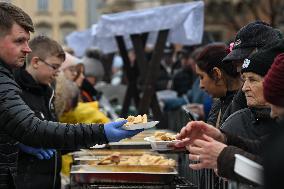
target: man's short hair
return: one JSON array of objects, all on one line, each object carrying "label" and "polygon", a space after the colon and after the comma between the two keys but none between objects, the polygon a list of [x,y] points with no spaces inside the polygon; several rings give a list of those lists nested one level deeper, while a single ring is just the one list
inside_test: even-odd
[{"label": "man's short hair", "polygon": [[27,59],[27,64],[29,64],[32,58],[35,57],[39,57],[44,60],[49,57],[52,56],[54,56],[59,58],[63,61],[61,62],[65,61],[65,53],[62,47],[59,43],[54,40],[49,38],[50,37],[40,35],[33,38],[29,43],[29,47],[31,48],[32,52],[28,54]]},{"label": "man's short hair", "polygon": [[32,20],[28,14],[26,13],[20,8],[10,3],[2,2],[0,2],[0,36],[6,35],[11,29],[14,23],[16,23],[26,30],[28,32],[34,32],[34,28]]}]

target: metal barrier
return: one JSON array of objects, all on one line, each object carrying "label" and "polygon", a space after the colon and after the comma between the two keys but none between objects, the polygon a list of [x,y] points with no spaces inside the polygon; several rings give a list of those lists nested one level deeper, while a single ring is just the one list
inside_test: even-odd
[{"label": "metal barrier", "polygon": [[[229,189],[228,186],[228,182],[217,176],[214,172],[214,171],[206,169],[204,170],[198,170],[200,171],[193,170],[188,167],[189,164],[195,162],[190,161],[187,154],[180,154],[179,157],[179,172],[180,176],[184,177],[190,180],[191,182],[199,187],[199,189]],[[168,129],[173,130],[171,131],[179,132],[183,126],[185,126],[188,122],[186,114],[184,110],[180,108],[176,110],[167,112],[164,113],[166,118],[167,118],[168,124]],[[233,189],[237,189],[235,188],[230,188]]]},{"label": "metal barrier", "polygon": [[[188,167],[189,173],[186,177],[195,184],[198,185],[199,189],[228,189],[228,182],[219,177],[215,174],[213,170],[209,169],[205,169],[197,171],[189,168]],[[191,161],[187,159],[188,164],[191,163],[191,162]],[[192,163],[196,163],[194,162],[192,162]]]},{"label": "metal barrier", "polygon": [[[256,187],[244,184],[231,181],[226,181],[215,174],[213,170],[206,169],[197,171],[191,169],[187,166],[191,163],[196,163],[188,159],[188,154],[180,154],[178,158],[179,165],[179,172],[180,176],[187,178],[189,181],[198,186],[199,189],[259,189],[259,187]],[[188,117],[185,111],[181,108],[173,111],[165,112],[164,111],[164,115],[167,119],[168,124],[168,128],[166,129],[169,129],[173,131],[178,132],[180,131],[182,127],[186,125],[188,121],[187,118]]]}]

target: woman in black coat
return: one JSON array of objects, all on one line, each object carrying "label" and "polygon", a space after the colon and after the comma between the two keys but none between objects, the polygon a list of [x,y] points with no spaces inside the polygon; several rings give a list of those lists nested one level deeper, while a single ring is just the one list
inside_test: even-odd
[{"label": "woman in black coat", "polygon": [[240,78],[240,74],[237,72],[237,68],[230,64],[222,63],[222,59],[229,53],[229,49],[225,44],[221,43],[211,43],[213,44],[206,45],[199,54],[197,58],[196,68],[196,72],[200,79],[200,88],[217,100],[213,104],[208,116],[207,122],[219,128],[222,118],[222,116],[225,111],[227,107],[231,102],[236,91],[241,87],[242,83],[239,78]]}]

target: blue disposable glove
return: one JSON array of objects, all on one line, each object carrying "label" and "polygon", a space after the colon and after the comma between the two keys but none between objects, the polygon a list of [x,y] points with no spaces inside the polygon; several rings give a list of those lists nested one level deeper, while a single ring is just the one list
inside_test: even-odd
[{"label": "blue disposable glove", "polygon": [[181,98],[175,98],[165,99],[163,100],[164,104],[164,110],[167,111],[174,110],[179,108],[183,105],[186,104],[186,100],[185,102],[184,98],[180,97]]},{"label": "blue disposable glove", "polygon": [[19,143],[18,145],[21,151],[22,151],[28,154],[36,156],[37,158],[42,160],[45,159],[49,159],[53,157],[56,151],[53,149],[49,149],[35,148]]},{"label": "blue disposable glove", "polygon": [[128,121],[124,120],[123,121],[111,122],[108,123],[104,125],[104,130],[107,138],[109,142],[116,142],[121,140],[122,139],[131,137],[135,135],[144,130],[145,129],[133,130],[126,130],[122,128],[121,127]]}]

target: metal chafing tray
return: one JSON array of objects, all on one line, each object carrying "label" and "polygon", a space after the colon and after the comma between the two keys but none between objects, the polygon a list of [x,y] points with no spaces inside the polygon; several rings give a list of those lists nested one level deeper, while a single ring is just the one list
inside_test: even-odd
[{"label": "metal chafing tray", "polygon": [[170,183],[178,173],[174,167],[164,166],[105,166],[101,166],[79,165],[73,165],[71,169],[71,178],[72,182],[84,184],[89,183],[114,183],[112,182],[119,183]]},{"label": "metal chafing tray", "polygon": [[[151,165],[159,165],[159,161],[161,160],[162,166],[166,165],[169,163],[168,165],[175,166],[177,165],[177,159],[178,158],[173,155],[167,155],[159,154],[155,152],[136,150],[134,149],[133,151],[120,149],[121,150],[107,150],[113,153],[105,153],[105,151],[101,152],[104,154],[110,154],[108,155],[86,155],[74,156],[73,159],[73,164],[78,165],[89,165],[93,166],[100,165],[98,166],[107,165],[117,166],[126,165],[136,166]],[[147,162],[148,161],[147,159],[143,159],[142,156],[145,155],[150,155],[143,158],[150,157],[151,161]],[[119,151],[123,153],[115,153]],[[140,157],[142,160],[142,162],[140,162]],[[175,160],[175,165],[174,162],[171,160]],[[118,154],[118,160],[116,157]],[[154,159],[151,159],[152,155]],[[159,159],[160,156],[163,159]],[[156,162],[155,158],[158,158]],[[167,161],[164,160],[168,160],[168,162]]]},{"label": "metal chafing tray", "polygon": [[[75,157],[74,160],[74,164],[79,165],[98,165],[99,162],[106,157],[108,156],[82,156],[80,157]],[[123,162],[127,160],[129,159],[127,158],[131,158],[135,156],[137,157],[141,157],[141,155],[125,155],[121,156],[120,154],[120,161]],[[167,156],[159,154],[150,153],[150,155],[155,155],[162,156],[166,158],[168,158]],[[110,165],[117,166],[119,165],[114,164],[110,164]],[[139,166],[141,165],[136,165]]]},{"label": "metal chafing tray", "polygon": [[[106,156],[98,157],[89,157],[85,156],[83,157],[79,157],[74,159],[74,164],[79,165],[98,165],[98,162],[104,158],[101,158]],[[127,156],[122,158],[121,159],[123,160],[127,158]],[[116,166],[118,165],[113,165],[115,166]],[[114,164],[110,164],[112,165]]]},{"label": "metal chafing tray", "polygon": [[116,152],[118,152],[121,154],[119,155],[128,156],[132,156],[143,155],[143,154],[151,152],[150,150],[146,149],[103,149],[85,150],[86,149],[75,152],[72,153],[75,159],[76,157],[91,156],[105,156],[110,155]]}]

